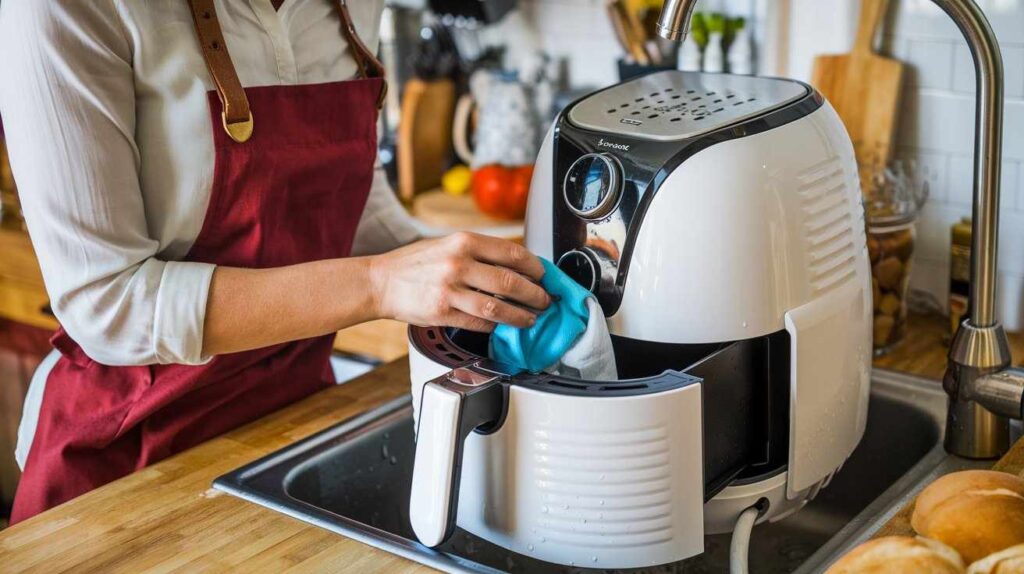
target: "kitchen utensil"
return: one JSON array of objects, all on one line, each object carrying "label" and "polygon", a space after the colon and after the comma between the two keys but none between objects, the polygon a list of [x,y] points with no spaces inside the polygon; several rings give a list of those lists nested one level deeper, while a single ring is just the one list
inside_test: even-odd
[{"label": "kitchen utensil", "polygon": [[617,37],[629,56],[638,64],[646,66],[651,64],[651,59],[644,45],[645,38],[634,23],[629,11],[623,0],[608,0],[606,7],[610,21]]},{"label": "kitchen utensil", "polygon": [[401,119],[398,126],[397,153],[399,180],[399,196],[408,203],[418,193],[436,188],[440,185],[441,178],[450,163],[452,142],[452,125],[455,107],[456,91],[454,82],[448,79],[431,80],[413,79],[406,84],[403,95]]},{"label": "kitchen utensil", "polygon": [[768,505],[762,520],[774,520],[797,510],[825,486],[857,445],[865,428],[871,354],[870,276],[853,148],[836,112],[810,86],[790,80],[670,71],[651,74],[590,94],[561,112],[544,141],[534,173],[526,222],[526,245],[593,291],[605,313],[615,349],[620,381],[593,381],[512,370],[487,358],[488,335],[438,327],[410,328],[411,389],[419,427],[410,509],[415,534],[427,545],[440,544],[457,526],[494,543],[551,563],[602,568],[646,567],[673,562],[703,552],[704,533],[730,532],[742,512],[755,504]]},{"label": "kitchen utensil", "polygon": [[858,162],[862,169],[862,187],[867,194],[871,186],[870,176],[877,168],[886,164],[892,156],[894,134],[898,116],[898,108],[905,66],[896,60],[878,55],[873,48],[874,38],[888,7],[888,0],[862,0],[860,17],[855,44],[849,54],[822,55],[815,58],[811,82],[834,107],[847,129],[853,142]]}]

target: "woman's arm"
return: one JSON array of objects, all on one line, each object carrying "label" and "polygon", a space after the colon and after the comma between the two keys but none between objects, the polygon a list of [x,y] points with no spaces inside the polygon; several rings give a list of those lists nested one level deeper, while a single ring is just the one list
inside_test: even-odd
[{"label": "woman's arm", "polygon": [[543,309],[551,303],[547,293],[530,279],[539,280],[544,270],[538,259],[517,243],[468,233],[460,233],[444,238],[421,241],[383,255],[321,261],[274,269],[257,270],[217,267],[211,285],[204,332],[203,354],[208,356],[246,350],[331,333],[354,324],[378,318],[389,318],[420,325],[445,325],[490,332],[498,322],[524,327],[534,324],[535,312],[522,308]]}]

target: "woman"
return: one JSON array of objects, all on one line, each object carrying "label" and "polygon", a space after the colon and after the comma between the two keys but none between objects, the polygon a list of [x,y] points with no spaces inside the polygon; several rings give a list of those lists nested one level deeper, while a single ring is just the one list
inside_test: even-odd
[{"label": "woman", "polygon": [[4,0],[0,12],[0,48],[6,67],[0,98],[12,161],[26,217],[55,312],[63,327],[53,339],[57,351],[40,368],[26,404],[19,449],[28,453],[11,520],[16,522],[325,388],[333,382],[328,360],[334,331],[368,320],[386,317],[417,324],[442,324],[486,331],[499,322],[527,327],[550,299],[534,282],[544,273],[539,260],[513,243],[466,234],[412,243],[417,237],[375,163],[377,110],[385,88],[374,50],[383,0],[346,3],[342,0]]}]

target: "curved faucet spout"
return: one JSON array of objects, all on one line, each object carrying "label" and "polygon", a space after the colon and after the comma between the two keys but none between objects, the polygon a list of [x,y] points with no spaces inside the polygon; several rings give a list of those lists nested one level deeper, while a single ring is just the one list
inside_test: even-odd
[{"label": "curved faucet spout", "polygon": [[[997,40],[986,17],[974,0],[932,0],[957,24],[969,47],[975,64],[977,90],[975,124],[973,226],[971,275],[970,316],[962,324],[952,342],[944,385],[950,396],[945,445],[949,452],[970,458],[987,458],[1002,455],[1009,447],[1009,420],[995,413],[1022,412],[1007,405],[1007,397],[1024,397],[1024,371],[1008,371],[1010,360],[1005,332],[995,317],[995,290],[996,286],[1004,89],[1003,64]],[[658,35],[670,40],[681,41],[688,31],[696,0],[666,0],[657,27]]]}]

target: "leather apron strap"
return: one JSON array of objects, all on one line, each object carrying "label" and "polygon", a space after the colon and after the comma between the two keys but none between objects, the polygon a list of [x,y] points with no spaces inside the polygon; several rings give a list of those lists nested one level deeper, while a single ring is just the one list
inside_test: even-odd
[{"label": "leather apron strap", "polygon": [[[254,128],[254,121],[249,102],[230,55],[216,11],[214,0],[187,0],[191,12],[205,62],[222,105],[221,117],[224,129],[233,141],[242,143],[250,139]],[[334,0],[341,20],[342,34],[352,52],[361,78],[384,78],[384,66],[361,40],[357,34],[345,0]],[[387,90],[385,82],[378,103],[378,110],[382,106]]]}]

